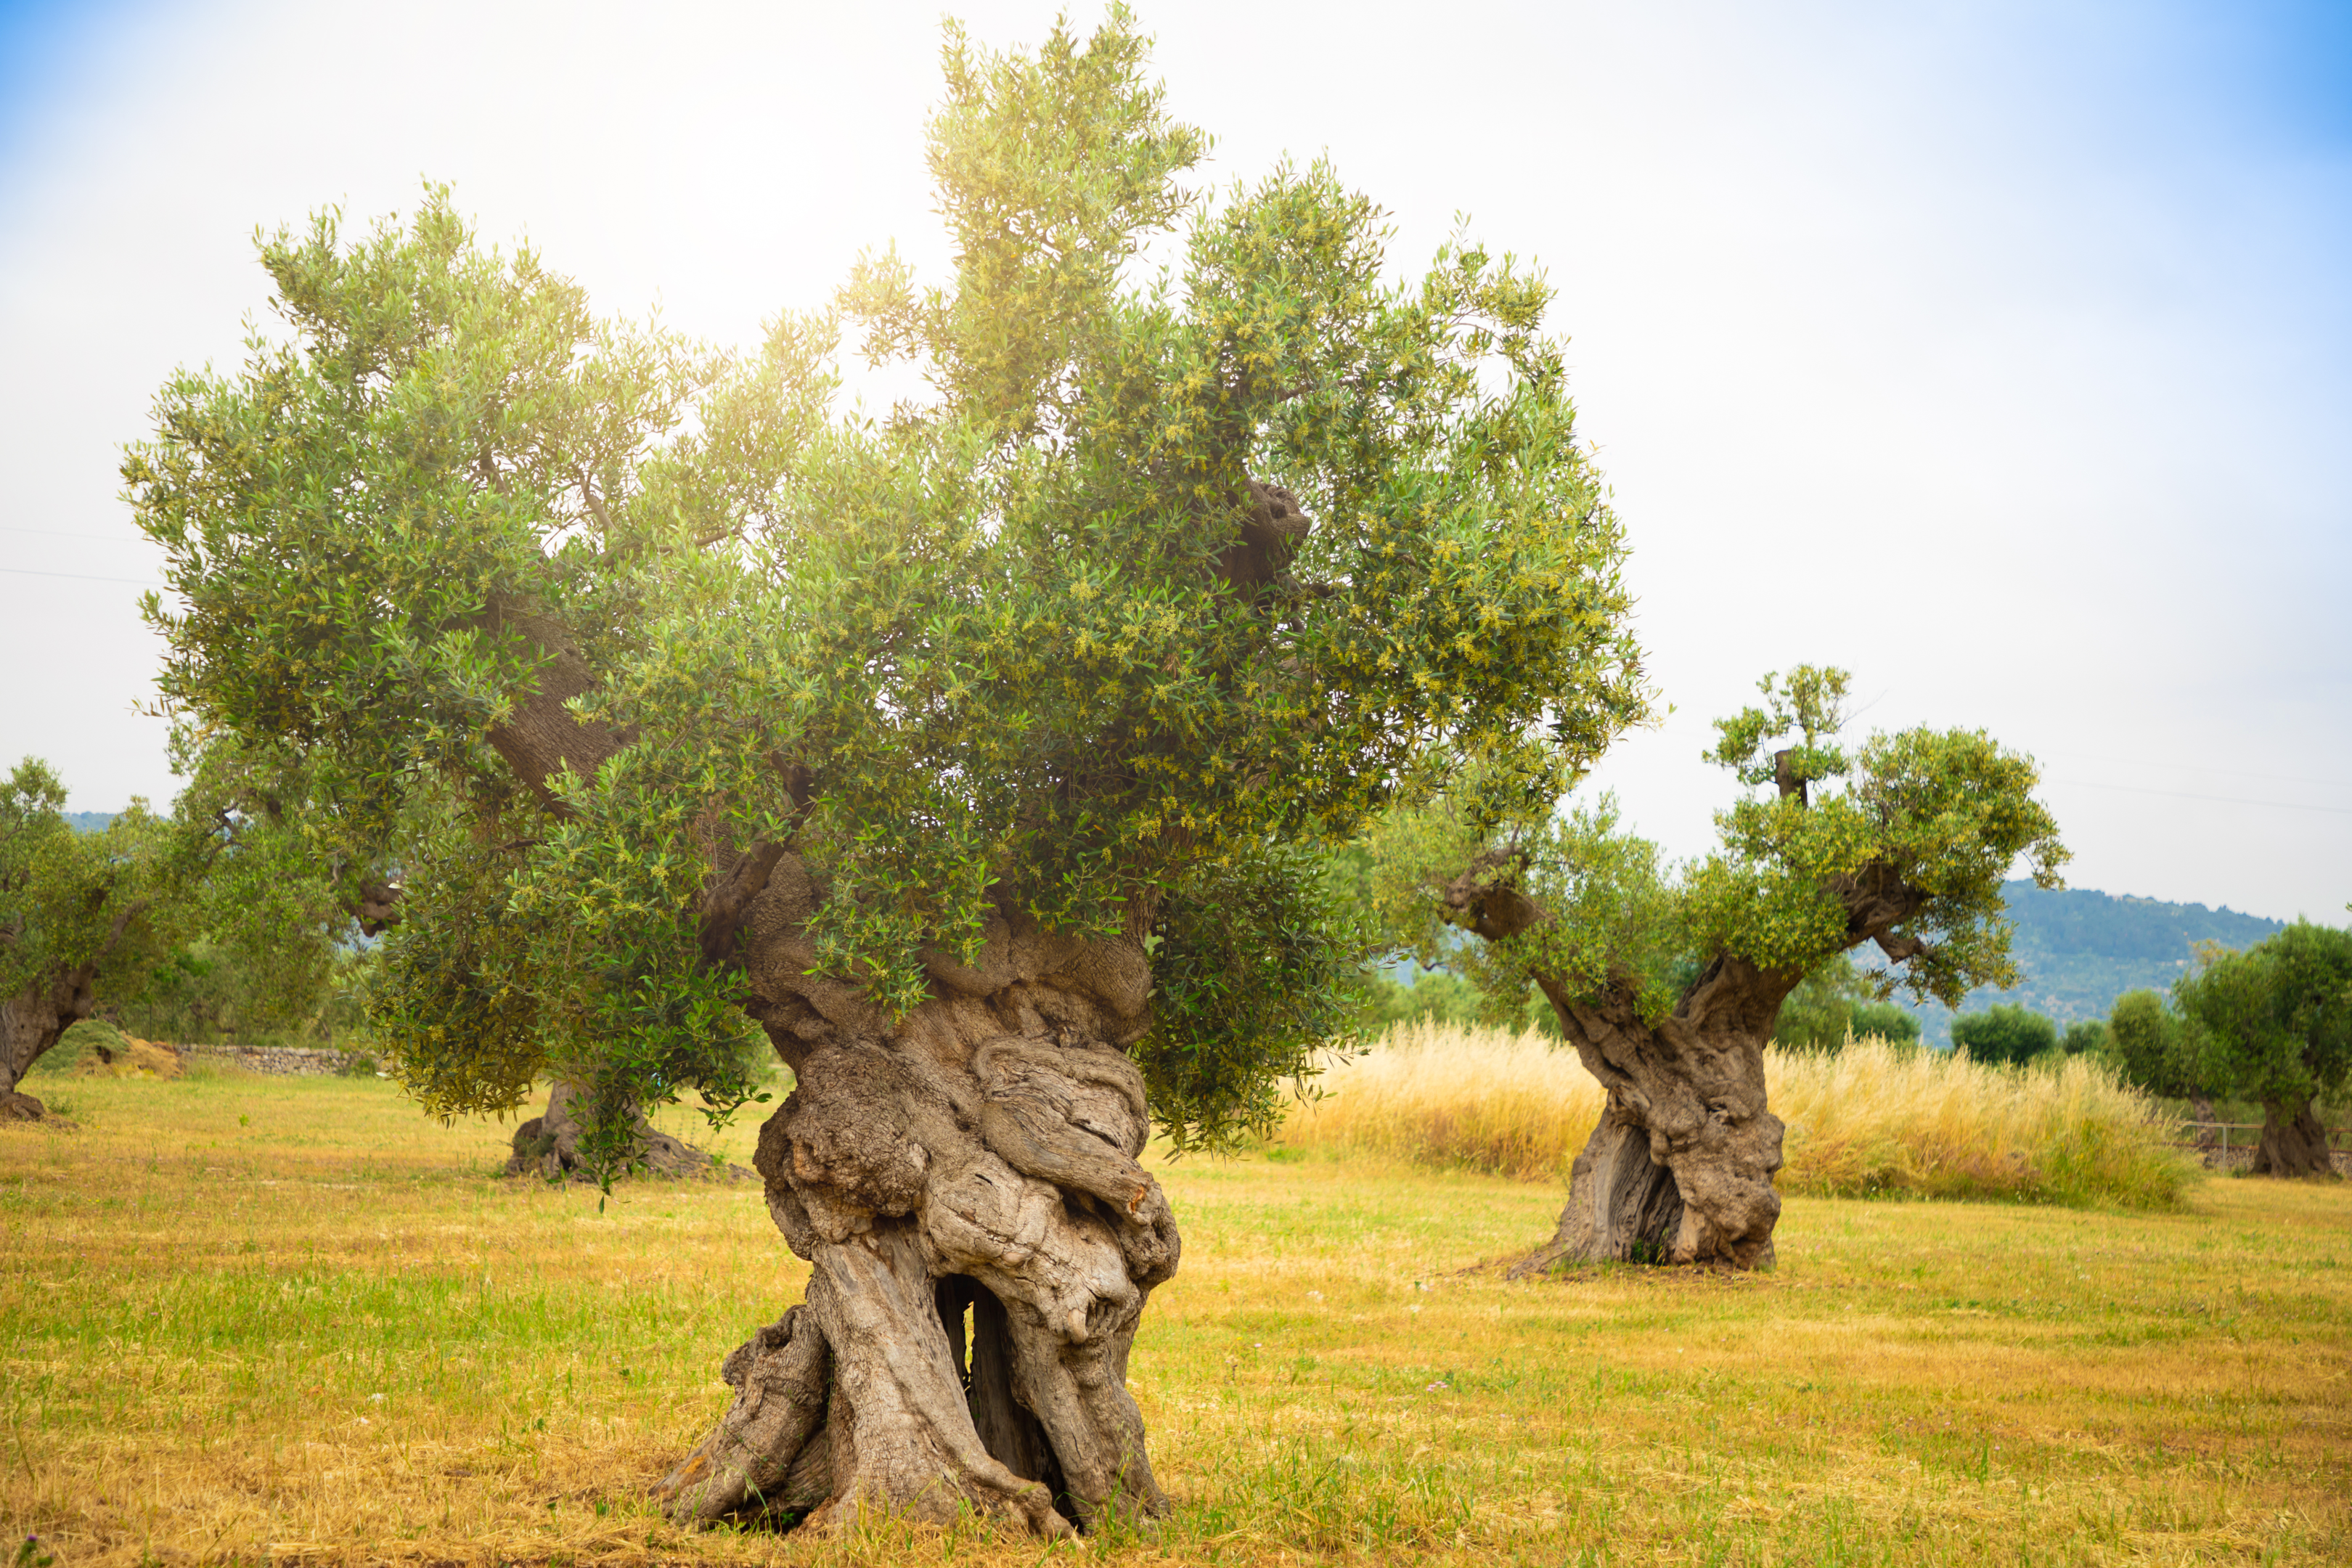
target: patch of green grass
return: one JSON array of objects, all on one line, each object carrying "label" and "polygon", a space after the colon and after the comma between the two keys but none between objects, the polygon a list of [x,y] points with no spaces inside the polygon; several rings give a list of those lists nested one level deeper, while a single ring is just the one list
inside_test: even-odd
[{"label": "patch of green grass", "polygon": [[[1122,1563],[2120,1563],[2345,1560],[2352,1546],[2352,1194],[2345,1184],[2206,1182],[2171,1214],[1791,1196],[1771,1276],[1725,1277],[1621,1267],[1508,1284],[1495,1268],[1549,1234],[1559,1185],[1321,1156],[1163,1164],[1186,1244],[1182,1273],[1154,1295],[1130,1373],[1176,1514],[1149,1532],[1116,1523],[1083,1554]],[[971,1524],[940,1533],[879,1521],[827,1542],[749,1531],[683,1536],[643,1496],[724,1405],[719,1358],[800,1293],[806,1272],[774,1236],[754,1187],[647,1183],[623,1186],[600,1213],[594,1190],[498,1178],[509,1127],[433,1124],[380,1081],[224,1078],[76,1082],[79,1126],[0,1129],[0,1514],[70,1565],[151,1561],[1032,1563],[1078,1556]],[[674,1110],[657,1120],[692,1138],[699,1119]],[[719,1140],[748,1160],[751,1126]]]}]

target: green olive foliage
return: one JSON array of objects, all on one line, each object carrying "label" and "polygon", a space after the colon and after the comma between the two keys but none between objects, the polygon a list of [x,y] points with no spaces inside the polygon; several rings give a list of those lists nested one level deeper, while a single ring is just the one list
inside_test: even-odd
[{"label": "green olive foliage", "polygon": [[2166,996],[2151,989],[2137,989],[2117,997],[2107,1019],[2106,1048],[2126,1081],[2152,1094],[2171,1098],[2193,1098],[2210,1094],[2196,1047],[2179,1015],[2168,1008]]},{"label": "green olive foliage", "polygon": [[[734,355],[601,318],[531,251],[485,248],[436,189],[415,217],[349,240],[332,213],[260,244],[287,339],[257,338],[237,372],[176,376],[127,470],[142,527],[167,550],[173,598],[149,605],[172,649],[163,689],[188,722],[299,750],[342,809],[400,832],[408,905],[374,1009],[410,1088],[439,1112],[509,1107],[552,1068],[620,1101],[749,1093],[740,974],[700,955],[688,913],[719,846],[789,841],[817,880],[817,961],[901,1014],[925,998],[924,951],[973,952],[995,900],[1058,928],[1116,929],[1140,895],[1156,902],[1157,1026],[1139,1048],[1163,1125],[1194,1142],[1270,1114],[1263,1086],[1306,1065],[1361,946],[1299,847],[1343,841],[1424,776],[1433,754],[1498,760],[1549,724],[1585,757],[1644,712],[1645,692],[1619,576],[1622,539],[1580,445],[1541,277],[1469,243],[1449,243],[1418,279],[1392,279],[1381,212],[1319,163],[1212,198],[1189,182],[1208,139],[1168,119],[1131,20],[1118,10],[1090,38],[1058,28],[1034,57],[991,54],[950,26],[929,163],[953,248],[952,274],[924,287],[893,251],[867,256],[830,310],[777,318],[759,352]],[[488,742],[551,658],[531,618],[560,626],[597,678],[572,710],[629,742],[592,776],[559,775],[544,801],[503,767]],[[840,403],[835,364],[845,337],[872,361],[912,361],[929,391],[881,417]],[[1287,487],[1315,528],[1267,536],[1253,482]]]},{"label": "green olive foliage", "polygon": [[1958,1015],[1951,1022],[1953,1046],[1977,1061],[2021,1065],[2059,1047],[2059,1032],[2053,1019],[2018,1005],[1996,1004],[1981,1011]]},{"label": "green olive foliage", "polygon": [[2067,1025],[2058,1043],[2067,1056],[2084,1055],[2105,1056],[2109,1052],[2109,1032],[2105,1021],[2098,1019],[2076,1019]]},{"label": "green olive foliage", "polygon": [[1466,908],[1448,887],[1508,885],[1530,898],[1545,916],[1517,934],[1452,953],[1490,994],[1519,996],[1538,975],[1574,1002],[1626,994],[1652,1024],[1664,1018],[1715,959],[1735,956],[1762,970],[1803,976],[1856,944],[1855,909],[1874,888],[1912,890],[1917,906],[1887,936],[1906,963],[1864,978],[1864,994],[1883,1000],[1900,988],[1951,1005],[1974,985],[2016,984],[2000,882],[2021,857],[2039,886],[2055,886],[2065,854],[2048,812],[2030,795],[2038,776],[2031,759],[2003,750],[1981,731],[1918,730],[1874,734],[1850,752],[1831,745],[1848,679],[1842,670],[1799,667],[1783,684],[1768,675],[1760,686],[1770,703],[1718,722],[1719,742],[1705,758],[1772,794],[1748,793],[1715,816],[1721,847],[1687,866],[1669,866],[1654,844],[1622,830],[1613,797],[1559,809],[1539,776],[1468,763],[1433,804],[1393,812],[1373,835],[1374,890],[1386,925],[1429,963]]}]

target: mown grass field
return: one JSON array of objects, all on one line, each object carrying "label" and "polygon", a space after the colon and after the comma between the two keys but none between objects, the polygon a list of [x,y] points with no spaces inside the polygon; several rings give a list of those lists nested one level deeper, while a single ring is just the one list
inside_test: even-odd
[{"label": "mown grass field", "polygon": [[144,1081],[45,1078],[33,1084],[77,1125],[0,1128],[0,1517],[66,1567],[150,1562],[792,1563],[2312,1563],[2352,1560],[2352,1185],[2200,1180],[2171,1213],[1792,1196],[1773,1275],[1735,1279],[1622,1268],[1514,1285],[1491,1268],[1549,1233],[1559,1186],[1287,1151],[1160,1169],[1186,1232],[1182,1273],[1155,1296],[1132,1369],[1160,1477],[1179,1506],[1160,1529],[1054,1549],[979,1529],[921,1536],[886,1524],[845,1539],[675,1531],[642,1495],[724,1404],[719,1357],[798,1294],[802,1279],[750,1186],[636,1184],[614,1197],[498,1178],[501,1129],[431,1124],[380,1081],[222,1078]]}]

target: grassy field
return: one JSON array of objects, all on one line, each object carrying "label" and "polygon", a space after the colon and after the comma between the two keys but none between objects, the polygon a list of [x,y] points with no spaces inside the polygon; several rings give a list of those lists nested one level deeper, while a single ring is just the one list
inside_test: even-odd
[{"label": "grassy field", "polygon": [[1183,1272],[1154,1297],[1132,1371],[1175,1515],[1150,1537],[1121,1530],[1071,1549],[969,1531],[916,1537],[887,1524],[846,1539],[677,1533],[648,1509],[643,1490],[722,1407],[718,1358],[799,1293],[803,1278],[748,1186],[636,1184],[601,1210],[594,1192],[498,1179],[501,1130],[427,1123],[380,1081],[198,1077],[171,1081],[47,1078],[34,1085],[77,1125],[0,1128],[0,1517],[61,1565],[257,1561],[471,1563],[2307,1563],[2352,1559],[2352,1185],[2200,1180],[2173,1212],[1791,1196],[1773,1275],[1734,1279],[1622,1268],[1510,1285],[1492,1268],[1549,1233],[1559,1185],[1275,1150],[1161,1169],[1186,1234]]}]

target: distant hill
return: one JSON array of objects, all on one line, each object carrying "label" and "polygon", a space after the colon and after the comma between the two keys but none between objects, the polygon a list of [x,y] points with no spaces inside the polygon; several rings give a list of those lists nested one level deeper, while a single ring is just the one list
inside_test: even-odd
[{"label": "distant hill", "polygon": [[111,822],[116,814],[91,812],[68,812],[62,814],[65,818],[78,832],[90,833],[101,831]]},{"label": "distant hill", "polygon": [[[2042,890],[2024,879],[2003,884],[2003,895],[2016,926],[2011,949],[2025,977],[2021,986],[2002,993],[1982,988],[1964,997],[1961,1011],[1977,1011],[1996,1002],[2020,1004],[2062,1022],[2105,1016],[2116,996],[2139,987],[2165,988],[2193,964],[2195,942],[2211,941],[2231,949],[2248,948],[2284,928],[2284,922],[2231,910],[2082,889]],[[1948,1044],[1950,1011],[1930,1003],[1916,1009],[1928,1041]]]}]

